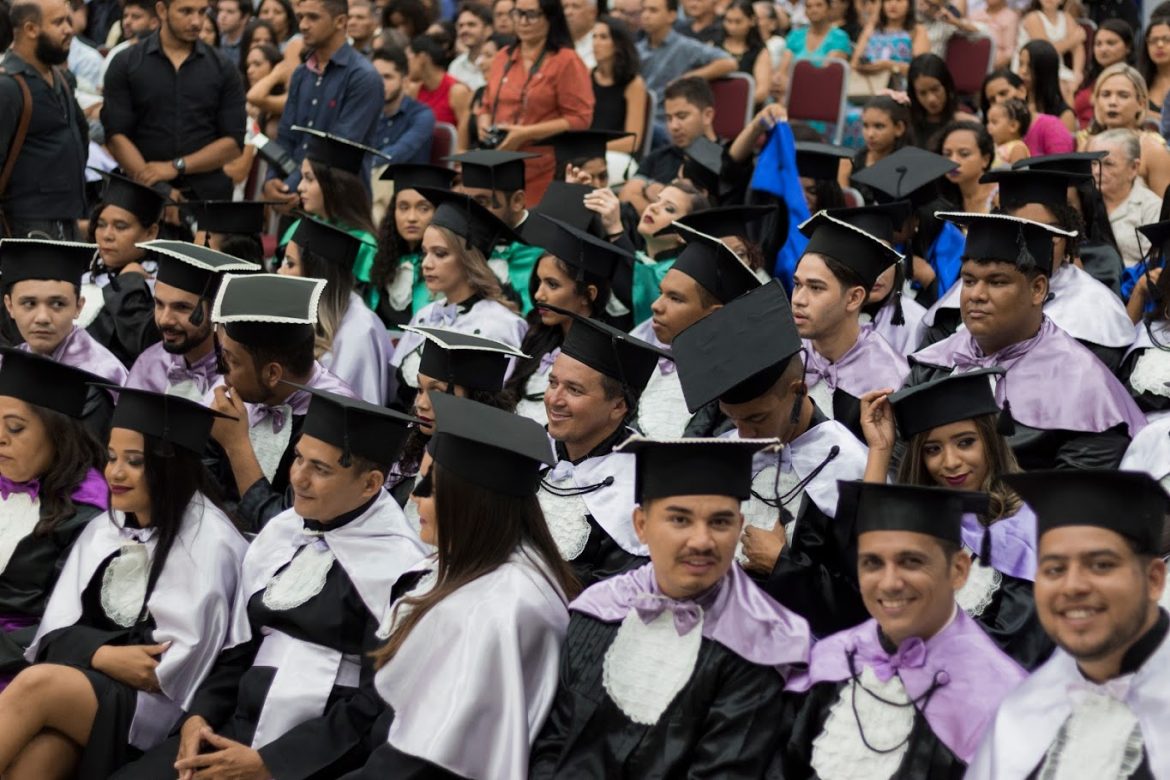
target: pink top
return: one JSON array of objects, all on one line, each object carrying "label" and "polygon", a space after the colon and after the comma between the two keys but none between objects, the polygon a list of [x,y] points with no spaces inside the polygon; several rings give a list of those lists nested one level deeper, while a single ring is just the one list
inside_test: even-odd
[{"label": "pink top", "polygon": [[1023,139],[1032,156],[1038,156],[1070,153],[1075,151],[1075,139],[1058,117],[1045,114],[1037,114],[1032,117],[1031,124]]}]

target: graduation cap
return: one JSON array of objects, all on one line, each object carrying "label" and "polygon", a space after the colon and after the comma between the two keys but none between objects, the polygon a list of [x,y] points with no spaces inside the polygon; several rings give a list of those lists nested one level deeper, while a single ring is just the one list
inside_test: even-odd
[{"label": "graduation cap", "polygon": [[208,233],[231,235],[256,236],[264,231],[264,209],[269,205],[275,205],[274,201],[195,201],[182,203],[181,208],[192,217],[200,229]]},{"label": "graduation cap", "polygon": [[566,335],[561,349],[561,353],[577,360],[602,374],[616,380],[629,388],[638,396],[644,390],[658,363],[661,358],[672,359],[671,354],[609,325],[553,305],[541,304],[541,308],[545,308],[569,317],[574,321]]},{"label": "graduation cap", "polygon": [[558,169],[568,163],[579,163],[596,159],[606,159],[607,146],[610,142],[637,134],[631,132],[595,129],[565,131],[543,139],[539,142],[541,145],[550,144],[554,147]]},{"label": "graduation cap", "polygon": [[980,183],[995,183],[999,185],[999,200],[1002,208],[1013,208],[1028,203],[1053,204],[1065,204],[1067,200],[1067,189],[1079,180],[1084,180],[1086,176],[1055,170],[1043,170],[1023,169],[1005,170],[1001,169],[984,174],[980,179]]},{"label": "graduation cap", "polygon": [[302,254],[312,254],[327,261],[338,263],[348,270],[352,268],[362,246],[365,242],[345,230],[313,217],[306,213],[301,213],[296,228],[290,239],[295,243]]},{"label": "graduation cap", "polygon": [[[260,266],[210,248],[186,242],[169,240],[156,240],[137,244],[137,246],[154,254],[158,261],[157,281],[198,296],[201,300],[213,298],[222,274],[229,272],[250,273],[260,271]],[[202,305],[197,305],[188,317],[192,324],[198,326],[202,324],[204,316]]]},{"label": "graduation cap", "polygon": [[[732,236],[754,240],[758,233],[757,227],[768,217],[779,212],[779,203],[770,205],[752,206],[741,205],[710,208],[693,212],[676,220],[669,226],[658,232],[659,236],[677,231],[675,225],[681,225],[707,235],[722,239]],[[679,233],[686,240],[687,235]]]},{"label": "graduation cap", "polygon": [[721,240],[679,223],[678,227],[687,243],[671,268],[689,276],[722,304],[726,304],[743,294],[760,286],[761,282],[744,262]]},{"label": "graduation cap", "polygon": [[960,374],[953,374],[901,390],[888,396],[901,437],[907,441],[917,434],[948,424],[1000,412],[992,387],[992,379],[1005,373],[1002,368],[987,368]]},{"label": "graduation cap", "polygon": [[1159,250],[1163,259],[1170,258],[1170,221],[1164,221],[1138,226],[1137,231],[1149,240],[1151,245],[1151,251],[1155,248]]},{"label": "graduation cap", "polygon": [[424,341],[418,372],[434,379],[445,382],[452,388],[457,385],[469,389],[496,391],[503,388],[507,369],[511,358],[527,358],[524,353],[506,344],[480,336],[439,328],[412,326],[403,326],[404,330],[413,332],[423,337]]},{"label": "graduation cap", "polygon": [[163,208],[168,198],[158,190],[138,183],[130,179],[115,173],[104,171],[90,167],[102,177],[104,186],[100,200],[101,205],[115,205],[132,213],[145,228],[157,223],[162,219]]},{"label": "graduation cap", "polygon": [[0,347],[3,361],[0,365],[0,395],[15,398],[36,406],[47,408],[76,419],[82,419],[90,383],[100,383],[106,380],[90,373],[39,355],[12,347]]},{"label": "graduation cap", "polygon": [[723,147],[703,136],[698,136],[684,151],[684,158],[682,166],[682,177],[688,179],[698,187],[713,196],[718,198],[720,187],[720,176],[723,166]]},{"label": "graduation cap", "polygon": [[1089,177],[1093,176],[1093,163],[1102,159],[1108,155],[1108,151],[1093,151],[1091,152],[1077,152],[1024,158],[1012,164],[1011,169],[1016,170],[1024,169],[1036,171],[1054,171]]},{"label": "graduation cap", "polygon": [[445,161],[457,162],[461,163],[462,181],[465,186],[505,193],[511,193],[525,188],[525,160],[540,156],[532,153],[492,150],[475,150],[446,157]]},{"label": "graduation cap", "polygon": [[226,332],[232,339],[248,346],[277,346],[312,338],[315,331],[319,301],[326,285],[324,280],[269,274],[235,275],[230,273],[223,275],[212,309],[213,322],[225,325]]},{"label": "graduation cap", "polygon": [[839,501],[836,519],[845,523],[852,523],[857,536],[868,532],[883,531],[899,531],[925,534],[956,545],[962,545],[961,525],[963,514],[970,513],[984,514],[987,510],[989,499],[987,494],[943,488],[839,480]]},{"label": "graduation cap", "polygon": [[966,243],[962,256],[963,260],[990,261],[1013,263],[1023,272],[1037,267],[1047,275],[1052,273],[1053,257],[1053,239],[1057,237],[1074,238],[1076,233],[1022,218],[999,214],[981,214],[957,212],[936,212],[935,216],[968,229]]},{"label": "graduation cap", "polygon": [[802,142],[795,142],[796,165],[799,176],[816,180],[837,180],[841,160],[852,158],[854,151],[846,148],[818,142]]},{"label": "graduation cap", "polygon": [[[604,238],[599,215],[587,207],[584,202],[585,196],[592,192],[593,188],[585,185],[555,180],[550,183],[538,205],[529,211],[530,215],[539,214],[559,220],[577,229]],[[543,246],[539,241],[540,237],[548,234],[548,227],[540,221],[529,218],[525,220],[519,231],[523,240],[530,245]]]},{"label": "graduation cap", "polygon": [[522,497],[535,495],[540,483],[542,469],[555,463],[552,445],[544,428],[534,420],[449,394],[434,394],[431,398],[436,428],[429,450],[435,463],[465,480],[505,495]]},{"label": "graduation cap", "polygon": [[455,171],[447,167],[425,164],[402,163],[387,165],[378,178],[393,181],[396,192],[408,189],[416,189],[420,187],[427,187],[435,189],[450,189],[455,177]]},{"label": "graduation cap", "polygon": [[469,246],[477,248],[487,259],[497,243],[514,241],[518,238],[511,228],[486,209],[464,193],[418,186],[417,191],[436,207],[430,223],[435,226],[447,228],[457,235],[462,236]]},{"label": "graduation cap", "polygon": [[97,244],[37,239],[2,239],[0,243],[0,281],[8,291],[15,282],[30,280],[45,280],[66,282],[79,286],[98,249]]},{"label": "graduation cap", "polygon": [[165,458],[173,454],[172,444],[198,456],[204,454],[215,418],[236,419],[214,411],[205,405],[179,396],[111,385],[103,382],[94,384],[117,393],[118,398],[109,427],[131,430],[161,440],[156,453]]},{"label": "graduation cap", "polygon": [[372,154],[386,159],[390,158],[376,149],[341,137],[334,134],[302,126],[293,126],[291,130],[302,132],[310,135],[305,158],[332,168],[337,168],[355,174],[361,174],[366,154]]},{"label": "graduation cap", "polygon": [[760,397],[774,385],[794,357],[801,351],[802,343],[794,322],[788,300],[780,283],[774,280],[739,297],[679,333],[671,344],[685,400],[691,413],[715,400],[731,403],[743,403]]},{"label": "graduation cap", "polygon": [[305,385],[284,381],[289,385],[312,395],[301,433],[318,439],[342,450],[339,465],[348,468],[351,464],[351,455],[356,455],[382,465],[394,464],[399,457],[408,435],[410,425],[420,423],[417,418],[386,408]]},{"label": "graduation cap", "polygon": [[651,500],[676,496],[701,495],[716,495],[729,496],[743,501],[751,497],[753,456],[763,449],[780,446],[779,439],[684,438],[667,440],[655,440],[635,434],[617,447],[615,451],[635,454],[635,498],[642,505]]},{"label": "graduation cap", "polygon": [[611,280],[618,266],[632,261],[632,255],[614,244],[596,237],[567,223],[540,213],[533,213],[526,222],[524,236],[525,242],[542,248],[574,269],[576,280],[601,282]]},{"label": "graduation cap", "polygon": [[829,257],[855,272],[868,291],[875,284],[878,278],[887,268],[903,259],[903,255],[878,238],[846,221],[837,218],[822,209],[799,226],[801,233],[810,239],[803,255],[815,253]]},{"label": "graduation cap", "polygon": [[852,175],[851,181],[871,188],[879,202],[908,200],[918,205],[933,199],[934,193],[928,186],[960,166],[947,158],[913,146],[905,146],[874,164]]},{"label": "graduation cap", "polygon": [[1113,531],[1133,542],[1142,555],[1160,555],[1165,518],[1170,509],[1170,498],[1157,480],[1144,473],[1113,470],[1078,470],[1071,471],[1041,471],[1003,475],[1002,480],[1029,505],[1036,515],[1038,540],[1047,531],[1066,526],[1091,526]]},{"label": "graduation cap", "polygon": [[887,243],[894,244],[894,235],[912,215],[913,209],[909,201],[902,201],[846,208],[831,209],[826,212],[830,217],[847,223]]}]

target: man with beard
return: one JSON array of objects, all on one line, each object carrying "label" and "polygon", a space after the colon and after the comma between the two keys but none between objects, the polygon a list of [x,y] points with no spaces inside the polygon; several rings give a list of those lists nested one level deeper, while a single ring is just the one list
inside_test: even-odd
[{"label": "man with beard", "polygon": [[156,257],[159,268],[154,293],[154,319],[163,339],[143,351],[132,367],[126,382],[127,387],[177,395],[199,402],[220,378],[218,355],[215,346],[210,311],[222,274],[228,272],[243,273],[260,271],[260,266],[202,246],[173,241],[152,241],[143,245]]},{"label": "man with beard", "polygon": [[[84,170],[88,148],[88,127],[83,113],[74,98],[61,67],[67,60],[72,37],[71,10],[66,0],[16,0],[9,14],[15,39],[0,64],[0,228],[0,235],[25,237],[35,232],[54,239],[81,240],[76,221],[85,215]],[[24,118],[28,122],[25,134],[18,132]]]},{"label": "man with beard", "polygon": [[408,64],[405,52],[401,47],[388,45],[376,49],[372,56],[372,64],[382,80],[384,100],[383,109],[377,120],[372,147],[378,149],[396,164],[408,163],[427,164],[430,159],[435,117],[430,109],[404,92]]},{"label": "man with beard", "polygon": [[246,119],[243,89],[238,65],[198,39],[207,8],[207,0],[163,0],[161,29],[115,57],[106,71],[101,119],[107,135],[109,149],[126,175],[146,186],[166,185],[173,199],[231,199],[232,183],[222,167],[241,154]]}]

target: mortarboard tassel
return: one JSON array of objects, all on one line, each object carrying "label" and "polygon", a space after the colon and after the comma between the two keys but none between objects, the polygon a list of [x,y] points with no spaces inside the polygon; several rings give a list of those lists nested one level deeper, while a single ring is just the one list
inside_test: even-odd
[{"label": "mortarboard tassel", "polygon": [[205,281],[204,287],[194,308],[188,318],[189,323],[197,327],[201,326],[205,320],[204,304],[208,299],[213,276],[209,276]]},{"label": "mortarboard tassel", "polygon": [[1010,402],[1005,399],[1004,404],[997,421],[997,431],[1001,436],[1008,437],[1013,436],[1016,432],[1014,420],[1012,417]]},{"label": "mortarboard tassel", "polygon": [[1017,250],[1016,264],[1019,269],[1027,270],[1037,266],[1036,260],[1027,245],[1025,234],[1022,226],[1017,228],[1017,238],[1016,236]]},{"label": "mortarboard tassel", "polygon": [[893,307],[893,312],[891,323],[896,326],[901,326],[905,324],[904,314],[902,304],[902,298],[904,286],[904,280],[903,276],[905,272],[903,268],[899,267],[895,271],[893,296],[894,294]]},{"label": "mortarboard tassel", "polygon": [[792,426],[799,422],[800,416],[803,409],[803,402],[807,392],[807,386],[805,382],[807,375],[807,360],[805,360],[805,350],[802,348],[799,353],[803,362],[802,370],[801,385],[794,402],[790,415],[789,421]]},{"label": "mortarboard tassel", "polygon": [[980,562],[985,566],[992,567],[991,556],[992,552],[991,533],[989,526],[984,526],[979,555]]}]

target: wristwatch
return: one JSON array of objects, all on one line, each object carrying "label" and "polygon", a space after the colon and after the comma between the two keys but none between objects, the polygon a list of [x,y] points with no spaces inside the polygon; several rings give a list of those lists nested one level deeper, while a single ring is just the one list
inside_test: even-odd
[{"label": "wristwatch", "polygon": [[173,166],[179,174],[184,174],[186,167],[186,160],[182,157],[178,157],[173,160],[172,163]]}]

